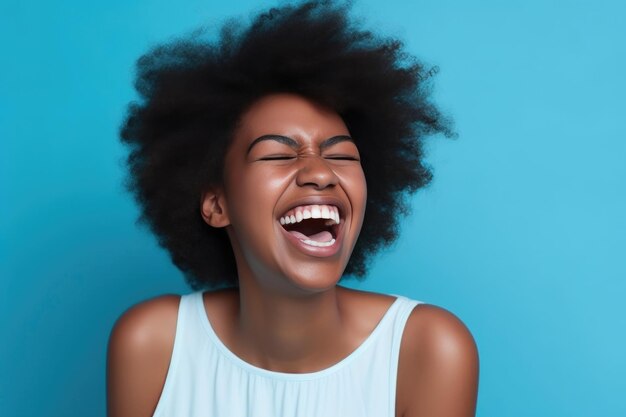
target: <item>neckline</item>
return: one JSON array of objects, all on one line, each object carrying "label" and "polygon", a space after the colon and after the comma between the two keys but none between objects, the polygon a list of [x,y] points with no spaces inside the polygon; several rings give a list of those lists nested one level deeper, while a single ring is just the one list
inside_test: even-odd
[{"label": "neckline", "polygon": [[372,344],[376,339],[378,334],[382,332],[387,322],[391,320],[394,311],[399,308],[400,300],[405,297],[394,295],[396,298],[388,308],[373,330],[362,343],[349,354],[338,362],[324,369],[312,372],[304,373],[289,373],[274,371],[259,367],[247,362],[232,352],[222,341],[218,336],[210,323],[204,303],[202,291],[197,291],[194,295],[196,305],[200,320],[208,335],[220,352],[225,356],[235,365],[250,373],[274,379],[285,380],[307,380],[316,379],[328,375],[337,371],[348,365]]}]

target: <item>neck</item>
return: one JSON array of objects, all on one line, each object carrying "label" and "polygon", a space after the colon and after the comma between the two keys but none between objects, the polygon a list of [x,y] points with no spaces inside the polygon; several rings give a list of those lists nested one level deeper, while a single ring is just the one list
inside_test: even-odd
[{"label": "neck", "polygon": [[260,367],[280,372],[297,373],[313,372],[332,365],[344,356],[340,336],[343,332],[343,326],[339,298],[342,289],[336,286],[324,291],[305,295],[296,295],[281,293],[261,288],[255,280],[240,280],[238,338],[241,342],[242,350],[248,361]]}]

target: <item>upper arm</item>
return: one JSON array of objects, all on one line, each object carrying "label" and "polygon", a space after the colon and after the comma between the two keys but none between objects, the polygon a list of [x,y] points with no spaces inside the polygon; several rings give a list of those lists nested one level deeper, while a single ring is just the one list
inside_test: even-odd
[{"label": "upper arm", "polygon": [[478,384],[478,351],[472,335],[462,322],[448,311],[431,305],[420,305],[414,309],[407,323],[402,340],[398,376],[399,385],[398,402],[402,406],[398,414],[407,417],[473,417],[475,412]]},{"label": "upper arm", "polygon": [[174,344],[179,301],[179,296],[163,296],[139,304],[125,312],[117,321],[110,335],[107,357],[107,413],[109,417],[149,417],[153,414],[165,381]]}]

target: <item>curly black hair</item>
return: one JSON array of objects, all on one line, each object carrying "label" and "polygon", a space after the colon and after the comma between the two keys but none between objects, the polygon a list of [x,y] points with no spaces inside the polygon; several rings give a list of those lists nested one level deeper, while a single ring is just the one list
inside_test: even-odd
[{"label": "curly black hair", "polygon": [[431,181],[431,173],[423,162],[422,140],[425,136],[434,133],[451,134],[449,124],[429,99],[429,76],[433,73],[405,51],[401,41],[381,36],[359,27],[349,16],[349,4],[337,4],[332,1],[310,1],[271,9],[256,16],[247,26],[232,20],[224,24],[217,39],[209,40],[201,32],[154,48],[138,60],[136,87],[141,101],[131,103],[121,131],[122,141],[129,146],[127,187],[134,195],[142,210],[140,220],[148,225],[193,289],[237,286],[237,273],[233,252],[225,230],[209,227],[200,215],[200,197],[207,187],[221,184],[226,149],[241,115],[257,100],[270,93],[287,92],[299,95],[332,109],[341,116],[358,146],[368,186],[368,199],[362,231],[343,276],[365,276],[369,256],[398,238],[398,217],[408,212],[407,196]]}]

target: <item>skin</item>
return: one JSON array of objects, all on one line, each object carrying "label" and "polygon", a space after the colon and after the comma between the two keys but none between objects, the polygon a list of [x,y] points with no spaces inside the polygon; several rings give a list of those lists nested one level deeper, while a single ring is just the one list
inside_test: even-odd
[{"label": "skin", "polygon": [[[204,294],[205,307],[210,321],[218,336],[233,353],[255,366],[279,372],[294,373],[315,372],[329,367],[345,358],[367,338],[394,300],[391,296],[348,289],[337,285],[359,235],[365,210],[367,190],[357,148],[341,118],[335,113],[298,96],[287,94],[274,94],[262,98],[243,114],[226,156],[223,185],[206,190],[201,199],[201,215],[210,226],[226,228],[235,254],[239,277],[239,290],[223,290]],[[418,305],[410,315],[401,342],[396,400],[396,417],[451,417],[474,416],[478,378],[478,358],[476,346],[467,328],[452,314],[436,306]],[[109,343],[107,379],[108,416],[115,417],[152,415],[161,394],[173,348],[179,296],[163,296],[140,304],[127,311],[116,323]],[[290,241],[277,219],[296,204],[330,202],[342,208],[342,224],[333,253],[304,249]]]}]

